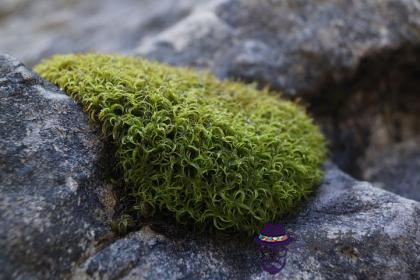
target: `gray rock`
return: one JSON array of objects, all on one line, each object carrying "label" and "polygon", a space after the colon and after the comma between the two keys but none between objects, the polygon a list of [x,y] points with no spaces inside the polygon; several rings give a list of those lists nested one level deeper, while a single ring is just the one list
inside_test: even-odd
[{"label": "gray rock", "polygon": [[329,164],[324,182],[316,192],[315,196],[296,217],[283,220],[287,229],[297,240],[289,246],[289,253],[286,268],[273,278],[257,265],[256,248],[252,240],[240,241],[234,237],[221,237],[199,236],[188,233],[168,234],[178,230],[159,227],[155,230],[147,226],[107,246],[90,257],[75,270],[73,279],[420,279],[420,203],[400,197],[396,195],[374,187],[368,183],[356,181]]},{"label": "gray rock", "polygon": [[84,256],[90,255],[103,240],[112,236],[108,225],[112,215],[115,202],[111,188],[103,179],[105,169],[102,159],[104,146],[95,130],[89,126],[87,117],[79,106],[59,89],[44,81],[12,57],[0,54],[0,251],[0,279],[58,279],[69,275],[72,268]]},{"label": "gray rock", "polygon": [[383,150],[367,163],[364,169],[364,178],[372,182],[376,185],[405,197],[419,201],[420,201],[420,137],[418,138],[412,139],[396,145],[388,150]]},{"label": "gray rock", "polygon": [[365,58],[409,45],[420,45],[420,3],[416,0],[369,0],[365,1],[355,0],[351,1],[331,0],[215,0],[208,4],[199,6],[187,17],[139,46],[136,52],[140,55],[177,65],[190,65],[198,67],[208,67],[220,77],[238,78],[261,83],[283,91],[289,95],[318,93],[321,87],[328,81],[340,81],[351,77]]},{"label": "gray rock", "polygon": [[187,15],[198,2],[194,0],[180,0],[176,1],[168,0],[122,0],[118,1],[108,0],[93,0],[88,1],[76,0],[39,0],[35,1],[23,0],[1,0],[0,5],[0,38],[0,50],[18,57],[27,64],[32,65],[38,62],[42,58],[58,53],[63,53],[87,51],[118,52],[128,52],[134,49],[146,37],[167,27]]}]

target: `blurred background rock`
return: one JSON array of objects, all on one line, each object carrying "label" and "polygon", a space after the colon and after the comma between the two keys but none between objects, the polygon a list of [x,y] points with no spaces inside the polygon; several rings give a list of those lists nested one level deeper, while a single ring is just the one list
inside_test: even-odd
[{"label": "blurred background rock", "polygon": [[39,0],[35,1],[27,0],[0,0],[0,51],[14,55],[30,66],[42,59],[53,54],[93,50],[107,52],[119,52],[126,53],[136,48],[145,38],[158,32],[172,25],[190,13],[195,5],[208,1],[180,0],[175,1],[171,0],[121,0],[117,1],[107,0]]}]

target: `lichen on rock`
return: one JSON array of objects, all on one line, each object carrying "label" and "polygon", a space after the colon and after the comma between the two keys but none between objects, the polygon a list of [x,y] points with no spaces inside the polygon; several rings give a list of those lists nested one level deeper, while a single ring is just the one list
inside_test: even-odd
[{"label": "lichen on rock", "polygon": [[82,54],[74,55],[54,56],[37,66],[36,70],[40,75],[61,87],[84,107],[91,119],[101,124],[104,135],[114,140],[121,169],[130,194],[136,200],[135,207],[143,214],[153,213],[157,210],[169,211],[180,223],[190,223],[201,226],[213,226],[220,230],[245,232],[251,234],[266,222],[277,219],[293,210],[313,189],[322,179],[321,165],[325,158],[326,150],[322,134],[299,105],[279,98],[267,90],[258,90],[251,86],[229,81],[220,81],[209,74],[119,55]]}]

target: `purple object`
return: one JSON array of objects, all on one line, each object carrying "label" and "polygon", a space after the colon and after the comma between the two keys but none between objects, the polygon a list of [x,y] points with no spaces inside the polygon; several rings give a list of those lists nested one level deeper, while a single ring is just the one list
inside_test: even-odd
[{"label": "purple object", "polygon": [[265,224],[259,235],[255,237],[255,241],[259,244],[262,245],[266,245],[275,247],[281,245],[287,245],[294,241],[294,238],[288,235],[286,232],[284,228],[281,224],[276,224],[269,223]]},{"label": "purple object", "polygon": [[258,251],[259,255],[261,268],[271,274],[275,274],[279,272],[283,269],[286,264],[286,259],[288,250],[286,246],[296,239],[287,234],[284,228],[281,224],[275,224],[269,223],[264,226],[259,235],[255,237],[256,243],[260,246]]}]

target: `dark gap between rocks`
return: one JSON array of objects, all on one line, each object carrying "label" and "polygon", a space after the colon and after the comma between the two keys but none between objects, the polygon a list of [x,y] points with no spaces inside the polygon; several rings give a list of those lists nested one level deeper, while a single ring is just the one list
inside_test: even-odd
[{"label": "dark gap between rocks", "polygon": [[310,112],[321,126],[329,141],[332,160],[342,169],[358,179],[365,180],[377,183],[394,192],[412,199],[420,200],[420,191],[415,190],[420,184],[419,171],[420,165],[420,46],[406,46],[398,49],[373,54],[362,61],[357,69],[350,78],[340,82],[335,82],[332,76],[324,84],[317,95],[307,100]]}]

